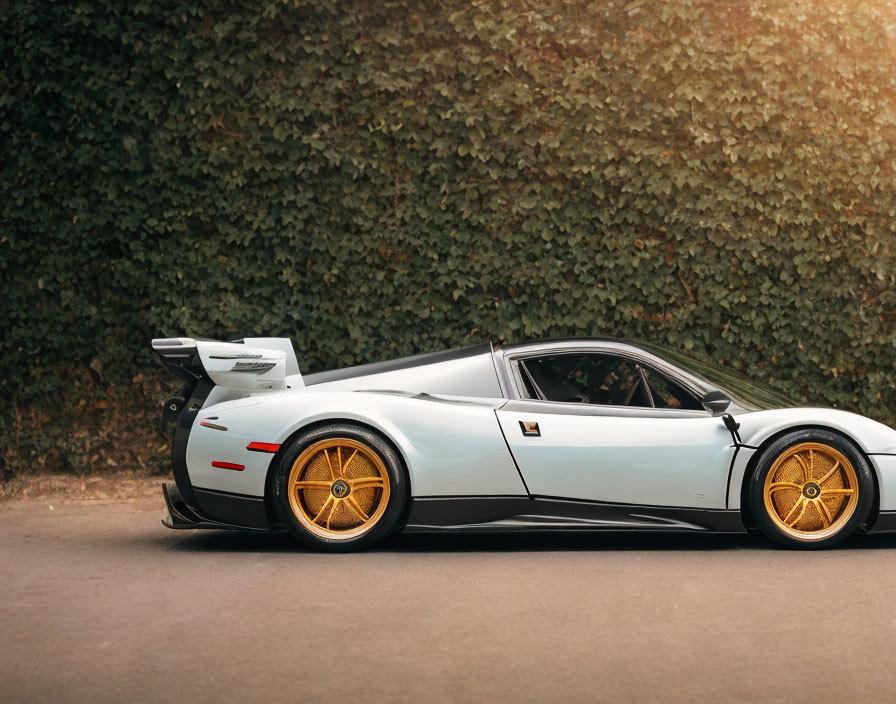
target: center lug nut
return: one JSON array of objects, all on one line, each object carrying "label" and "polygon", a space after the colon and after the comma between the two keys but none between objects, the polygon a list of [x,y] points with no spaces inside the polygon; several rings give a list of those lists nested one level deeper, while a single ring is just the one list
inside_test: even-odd
[{"label": "center lug nut", "polygon": [[350,492],[350,488],[347,482],[341,479],[337,479],[331,486],[331,493],[336,498],[345,498]]}]

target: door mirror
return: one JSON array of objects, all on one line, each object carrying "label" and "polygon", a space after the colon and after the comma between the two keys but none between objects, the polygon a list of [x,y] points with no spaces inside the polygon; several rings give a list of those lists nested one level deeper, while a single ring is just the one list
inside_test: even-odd
[{"label": "door mirror", "polygon": [[710,391],[701,398],[701,403],[705,409],[716,415],[720,414],[725,411],[732,401],[722,391]]}]

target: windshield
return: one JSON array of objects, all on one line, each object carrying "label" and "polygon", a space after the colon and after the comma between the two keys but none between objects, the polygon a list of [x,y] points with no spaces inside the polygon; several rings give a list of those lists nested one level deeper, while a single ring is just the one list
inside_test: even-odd
[{"label": "windshield", "polygon": [[763,385],[751,381],[743,374],[685,354],[647,343],[637,343],[640,347],[698,376],[723,392],[741,405],[750,409],[761,410],[776,408],[791,407],[799,405],[780,392]]}]

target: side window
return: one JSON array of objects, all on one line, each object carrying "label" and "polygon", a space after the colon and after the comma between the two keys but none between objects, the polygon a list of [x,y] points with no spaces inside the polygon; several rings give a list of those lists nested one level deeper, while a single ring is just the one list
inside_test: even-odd
[{"label": "side window", "polygon": [[599,373],[593,378],[590,394],[590,403],[605,405],[645,407],[651,407],[649,395],[643,383],[638,365],[631,361],[624,358],[600,355],[603,358]]},{"label": "side window", "polygon": [[655,408],[666,408],[690,410],[703,410],[702,404],[692,395],[677,383],[656,372],[645,368],[645,372]]},{"label": "side window", "polygon": [[584,355],[567,354],[541,357],[528,359],[519,364],[529,393],[535,392],[535,398],[552,401],[589,403],[583,368],[586,360]]},{"label": "side window", "polygon": [[607,405],[651,407],[649,393],[643,382],[638,365],[626,358],[600,354],[563,354],[528,359],[521,363],[523,377],[528,376],[527,387],[530,383],[538,398],[553,401]]},{"label": "side window", "polygon": [[519,364],[526,397],[561,402],[635,407],[703,410],[698,400],[677,383],[633,360],[608,354],[579,354],[550,355],[526,359]]}]

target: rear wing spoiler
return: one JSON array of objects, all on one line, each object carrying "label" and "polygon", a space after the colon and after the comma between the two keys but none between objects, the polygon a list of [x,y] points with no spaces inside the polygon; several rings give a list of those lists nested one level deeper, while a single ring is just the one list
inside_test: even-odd
[{"label": "rear wing spoiler", "polygon": [[191,338],[161,338],[152,340],[153,350],[158,353],[168,368],[192,387],[205,375],[217,386],[246,391],[259,391],[282,390],[287,388],[286,377],[290,377],[290,388],[304,387],[291,339],[285,338],[247,338],[233,342],[198,340]]}]

